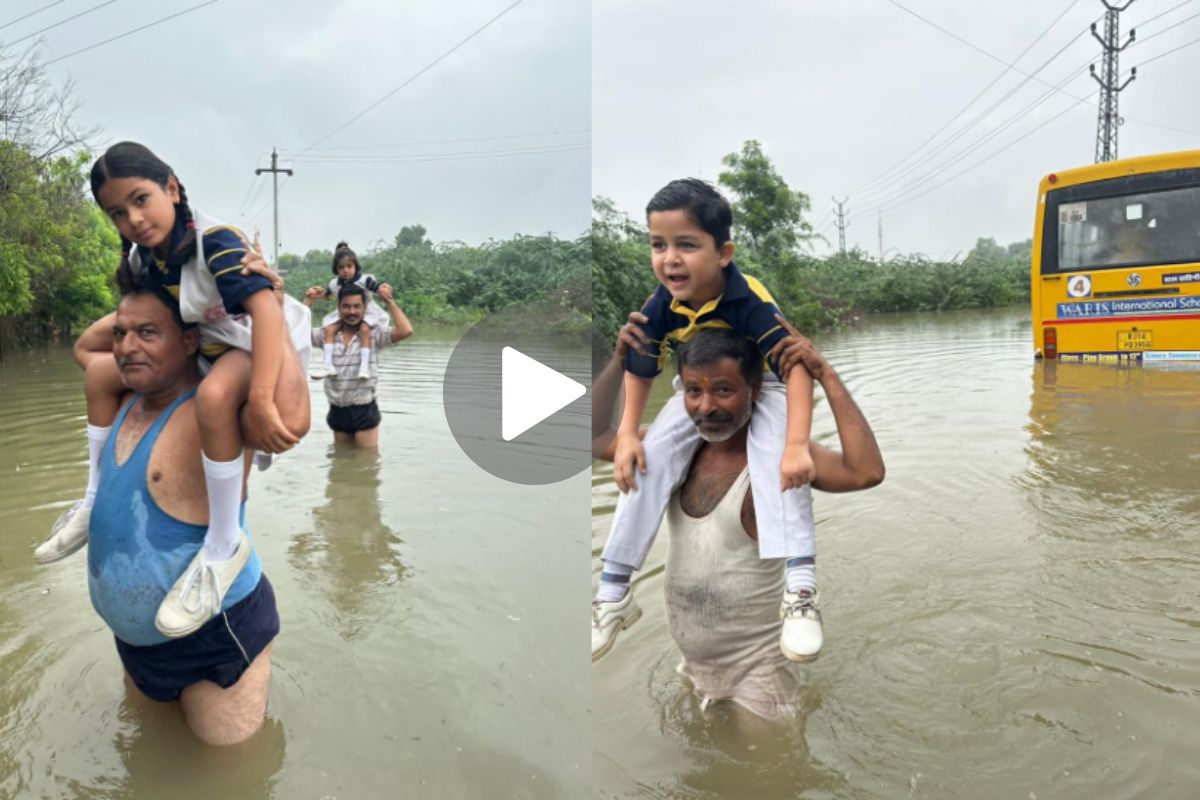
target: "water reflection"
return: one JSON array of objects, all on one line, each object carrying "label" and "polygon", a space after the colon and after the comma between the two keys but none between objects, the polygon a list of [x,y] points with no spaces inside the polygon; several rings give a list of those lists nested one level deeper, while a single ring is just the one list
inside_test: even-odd
[{"label": "water reflection", "polygon": [[1179,364],[1169,368],[1061,364],[1050,361],[1034,365],[1026,448],[1028,470],[1017,479],[1037,513],[1039,528],[1050,533],[1111,541],[1113,537],[1156,538],[1185,532],[1181,524],[1200,511],[1200,498],[1194,490],[1196,459],[1194,448],[1179,446],[1180,441],[1197,433],[1196,398],[1200,392],[1200,365]]},{"label": "water reflection", "polygon": [[87,797],[123,798],[133,799],[157,796],[166,787],[172,787],[172,798],[269,797],[285,761],[286,745],[284,726],[278,720],[268,717],[258,732],[244,742],[230,747],[212,747],[199,742],[188,728],[178,705],[152,702],[126,685],[126,692],[117,712],[117,729],[113,736],[113,748],[125,769],[119,784],[101,792],[89,787]]},{"label": "water reflection", "polygon": [[336,443],[329,448],[329,470],[324,493],[326,503],[311,510],[315,530],[297,534],[289,547],[289,560],[294,568],[307,575],[311,585],[325,594],[339,618],[337,628],[346,640],[357,638],[376,616],[370,613],[371,603],[379,592],[400,583],[405,577],[407,569],[401,558],[400,549],[403,539],[383,522],[380,504],[380,457],[378,449],[360,449],[344,443]]}]

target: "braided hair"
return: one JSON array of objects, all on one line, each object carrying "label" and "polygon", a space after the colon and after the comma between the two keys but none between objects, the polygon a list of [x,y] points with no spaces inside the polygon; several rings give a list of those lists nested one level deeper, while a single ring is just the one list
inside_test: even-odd
[{"label": "braided hair", "polygon": [[[90,184],[94,199],[99,203],[98,193],[110,178],[140,178],[152,181],[165,189],[169,178],[175,178],[179,194],[179,202],[175,205],[176,211],[184,220],[186,231],[172,255],[181,260],[187,260],[195,254],[197,248],[194,217],[189,205],[185,188],[170,166],[159,158],[145,146],[131,141],[124,141],[113,145],[100,156],[93,165],[90,173]],[[119,291],[123,293],[136,283],[130,260],[132,243],[121,235],[122,255],[116,278]]]}]

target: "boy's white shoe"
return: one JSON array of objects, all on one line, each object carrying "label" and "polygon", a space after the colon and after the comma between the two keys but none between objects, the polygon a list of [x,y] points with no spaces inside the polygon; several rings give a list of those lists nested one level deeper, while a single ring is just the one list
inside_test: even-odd
[{"label": "boy's white shoe", "polygon": [[816,659],[823,645],[823,634],[820,613],[818,609],[818,594],[806,592],[794,593],[785,591],[780,610],[782,625],[780,640],[780,646],[785,657],[792,661],[804,662]]},{"label": "boy's white shoe", "polygon": [[245,533],[240,532],[237,550],[230,558],[222,561],[210,561],[204,557],[202,548],[197,553],[162,601],[155,618],[155,628],[168,638],[180,638],[194,632],[220,612],[225,595],[248,560],[252,549]]},{"label": "boy's white shoe", "polygon": [[49,564],[67,557],[83,547],[88,541],[90,510],[82,508],[82,499],[61,514],[52,527],[49,537],[34,550],[34,560],[40,564]]},{"label": "boy's white shoe", "polygon": [[620,600],[611,602],[593,601],[591,638],[592,646],[592,661],[594,662],[609,652],[613,646],[618,633],[634,624],[642,616],[642,610],[634,598],[632,586]]},{"label": "boy's white shoe", "polygon": [[357,377],[360,380],[369,380],[371,376],[369,365],[365,365],[360,367]]}]

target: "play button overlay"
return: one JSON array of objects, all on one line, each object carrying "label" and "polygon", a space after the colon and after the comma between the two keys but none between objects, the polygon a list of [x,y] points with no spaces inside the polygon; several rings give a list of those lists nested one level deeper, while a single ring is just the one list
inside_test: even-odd
[{"label": "play button overlay", "polygon": [[452,433],[461,449],[478,466],[500,479],[527,485],[544,485],[564,480],[591,466],[590,380],[591,358],[590,328],[569,317],[564,320],[562,308],[549,304],[510,308],[492,315],[472,326],[454,348],[443,378],[443,407]]},{"label": "play button overlay", "polygon": [[509,346],[502,347],[501,377],[502,393],[501,424],[503,441],[509,442],[554,413],[585,394],[586,387],[578,382]]}]

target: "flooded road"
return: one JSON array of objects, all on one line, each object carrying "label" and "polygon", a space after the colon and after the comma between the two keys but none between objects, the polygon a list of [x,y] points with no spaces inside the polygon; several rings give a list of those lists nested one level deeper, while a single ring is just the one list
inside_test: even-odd
[{"label": "flooded road", "polygon": [[[666,631],[662,592],[665,540],[659,540],[635,586],[646,615],[593,670],[594,796],[609,798],[1009,798],[1196,797],[1200,792],[1195,723],[1200,710],[1200,489],[1200,371],[1041,364],[1032,360],[1027,309],[885,316],[816,339],[873,425],[889,471],[884,485],[866,492],[836,496],[816,493],[818,568],[827,643],[818,662],[797,668],[804,685],[799,718],[782,728],[767,728],[719,704],[703,713],[673,669],[680,658]],[[593,582],[617,494],[606,464],[593,470]],[[832,418],[818,400],[813,438],[837,447]],[[657,382],[654,410],[666,399],[667,381]]]},{"label": "flooded road", "polygon": [[275,642],[267,724],[246,744],[222,750],[202,746],[190,735],[175,707],[127,701],[112,637],[88,603],[84,553],[43,569],[33,564],[31,550],[87,482],[81,375],[64,347],[0,361],[0,514],[4,519],[0,550],[0,798],[253,798],[484,797],[541,798],[588,797],[590,790],[590,669],[582,620],[587,598],[587,475],[543,487],[509,484],[481,471],[457,448],[443,416],[441,377],[458,334],[427,329],[381,355],[379,399],[383,420],[378,454],[335,449],[324,421],[327,401],[313,382],[313,432],[268,472],[251,476],[247,525],[278,597],[283,632]]}]

